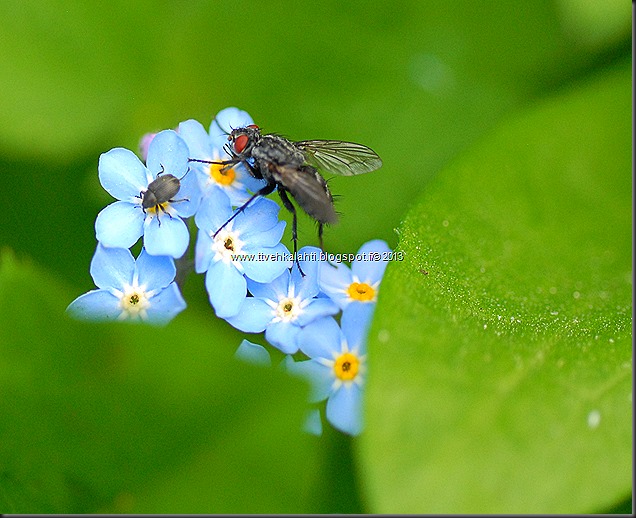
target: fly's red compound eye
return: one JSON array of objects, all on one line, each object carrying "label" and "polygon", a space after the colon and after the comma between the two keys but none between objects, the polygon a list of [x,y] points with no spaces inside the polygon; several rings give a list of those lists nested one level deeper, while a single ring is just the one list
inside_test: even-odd
[{"label": "fly's red compound eye", "polygon": [[254,124],[252,124],[247,126],[249,128],[258,130],[259,128],[260,127]]},{"label": "fly's red compound eye", "polygon": [[234,148],[235,152],[239,154],[242,153],[246,146],[248,142],[248,136],[244,134],[240,134],[242,135],[237,136],[234,141]]}]

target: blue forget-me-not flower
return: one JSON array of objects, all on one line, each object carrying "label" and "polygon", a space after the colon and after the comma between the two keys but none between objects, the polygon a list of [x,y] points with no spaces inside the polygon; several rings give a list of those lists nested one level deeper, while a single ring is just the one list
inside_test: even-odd
[{"label": "blue forget-me-not flower", "polygon": [[[231,158],[223,148],[227,143],[227,135],[233,128],[242,127],[253,124],[252,118],[244,111],[231,107],[223,110],[217,114],[211,124],[209,134],[198,121],[190,119],[179,124],[178,132],[188,145],[190,152],[190,158],[215,162],[223,161]],[[200,182],[201,189],[204,194],[213,186],[217,186],[224,190],[229,197],[233,206],[240,206],[248,200],[252,193],[265,186],[266,182],[253,177],[243,164],[237,164],[230,167],[215,163],[209,164],[192,161],[190,166]]]},{"label": "blue forget-me-not flower", "polygon": [[247,279],[248,291],[254,296],[245,299],[236,315],[227,319],[229,323],[242,331],[254,333],[265,331],[265,337],[268,342],[285,353],[292,354],[298,350],[296,339],[301,328],[317,318],[336,314],[339,310],[338,306],[328,298],[317,298],[319,291],[317,276],[318,260],[320,249],[313,247],[303,247],[299,252],[299,256],[314,260],[300,260],[302,270],[306,276],[301,275],[295,261],[291,271],[285,271],[270,283],[264,284]]},{"label": "blue forget-me-not flower", "polygon": [[[95,225],[97,241],[108,247],[129,248],[143,235],[146,252],[152,255],[166,255],[177,259],[183,255],[189,243],[189,231],[182,218],[190,217],[196,212],[200,199],[200,189],[194,175],[189,175],[188,156],[189,152],[186,144],[173,130],[166,130],[157,134],[150,143],[145,166],[132,151],[122,148],[115,148],[101,155],[99,162],[99,176],[102,186],[114,197],[119,200],[109,205],[98,214]],[[148,208],[142,206],[144,195],[151,183],[163,174],[170,174],[180,180],[180,189],[173,199]]]},{"label": "blue forget-me-not flower", "polygon": [[186,304],[175,282],[176,269],[172,258],[165,256],[152,256],[143,249],[136,261],[128,249],[118,248],[107,248],[99,244],[91,262],[90,273],[98,289],[90,291],[74,300],[66,309],[70,314],[80,319],[100,321],[129,320],[145,321],[150,323],[165,324],[185,308]]},{"label": "blue forget-me-not flower", "polygon": [[247,282],[245,277],[261,283],[269,283],[291,266],[290,254],[287,248],[280,243],[286,223],[278,220],[279,206],[274,201],[264,198],[256,199],[223,228],[221,228],[233,214],[230,200],[226,193],[215,186],[205,196],[195,217],[195,223],[199,229],[195,251],[195,272],[200,273],[206,272],[205,283],[210,302],[214,308],[217,316],[227,318],[236,315],[247,294]]},{"label": "blue forget-me-not flower", "polygon": [[342,309],[349,309],[350,313],[356,313],[355,319],[361,322],[370,322],[376,302],[381,281],[388,262],[387,258],[391,251],[386,242],[381,240],[372,240],[361,246],[350,268],[342,263],[321,262],[319,268],[319,284],[322,291],[327,295]]},{"label": "blue forget-me-not flower", "polygon": [[311,359],[288,364],[289,370],[308,379],[312,387],[311,401],[316,402],[327,399],[326,418],[335,428],[352,435],[358,435],[363,429],[362,410],[362,401],[366,367],[366,331],[368,324],[360,325],[356,314],[344,309],[341,319],[341,328],[331,316],[314,321],[302,329],[298,337],[298,343],[301,351]]}]

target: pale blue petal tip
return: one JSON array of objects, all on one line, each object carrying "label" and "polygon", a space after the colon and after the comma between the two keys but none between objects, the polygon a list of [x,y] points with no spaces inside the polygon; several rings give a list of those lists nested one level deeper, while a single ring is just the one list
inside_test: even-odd
[{"label": "pale blue petal tip", "polygon": [[243,340],[235,353],[235,357],[243,361],[256,365],[271,366],[271,360],[269,352],[261,345],[252,343],[247,340]]}]

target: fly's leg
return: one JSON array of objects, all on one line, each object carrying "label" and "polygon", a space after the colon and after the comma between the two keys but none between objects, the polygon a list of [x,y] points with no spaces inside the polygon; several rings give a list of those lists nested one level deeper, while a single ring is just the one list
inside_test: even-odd
[{"label": "fly's leg", "polygon": [[324,227],[323,223],[318,222],[318,232],[319,244],[322,252],[324,253],[325,251],[323,241],[323,227]]},{"label": "fly's leg", "polygon": [[227,226],[233,219],[246,209],[249,204],[256,198],[259,196],[264,196],[270,194],[276,188],[276,184],[269,184],[264,187],[252,195],[242,206],[238,208],[226,222],[214,233],[212,237],[215,238],[221,230]]},{"label": "fly's leg", "polygon": [[247,160],[238,158],[234,158],[227,160],[215,161],[189,158],[188,161],[192,162],[208,164],[223,165],[223,169],[224,171],[230,168],[235,165],[240,164],[244,165],[248,170],[253,177],[259,179],[264,179],[258,168],[253,165]]},{"label": "fly's leg", "polygon": [[188,158],[188,162],[192,162],[208,164],[214,164],[218,165],[231,166],[244,161],[240,159],[232,159],[228,160],[216,161],[200,159]]},{"label": "fly's leg", "polygon": [[287,195],[287,191],[279,186],[278,191],[282,202],[286,209],[292,213],[292,230],[293,252],[294,259],[301,275],[304,277],[305,273],[303,272],[299,263],[298,256],[297,243],[298,239],[297,234],[297,214],[296,210],[294,206]]}]

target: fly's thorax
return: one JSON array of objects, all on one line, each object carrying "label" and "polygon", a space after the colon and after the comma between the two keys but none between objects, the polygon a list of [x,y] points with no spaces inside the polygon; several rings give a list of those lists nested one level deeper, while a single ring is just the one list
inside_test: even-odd
[{"label": "fly's thorax", "polygon": [[252,157],[257,160],[261,160],[274,163],[278,165],[301,166],[305,161],[305,155],[290,141],[277,135],[263,135],[260,140],[252,149]]}]

